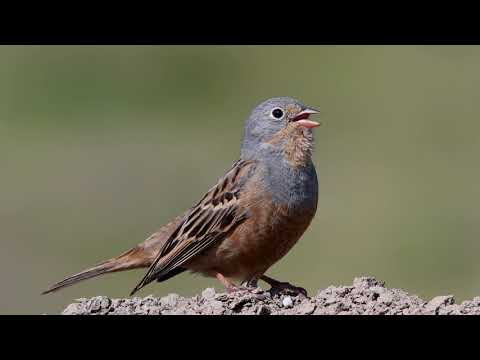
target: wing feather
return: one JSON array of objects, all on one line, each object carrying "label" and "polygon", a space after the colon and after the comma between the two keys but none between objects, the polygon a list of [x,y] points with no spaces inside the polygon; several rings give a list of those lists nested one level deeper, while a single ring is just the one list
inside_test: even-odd
[{"label": "wing feather", "polygon": [[223,239],[248,217],[247,210],[241,204],[240,200],[245,183],[249,179],[254,168],[254,162],[239,160],[232,167],[205,195],[199,202],[188,211],[183,220],[162,247],[144,277],[134,289],[131,295],[152,281],[169,278],[169,273],[178,271],[179,267],[215,243]]}]

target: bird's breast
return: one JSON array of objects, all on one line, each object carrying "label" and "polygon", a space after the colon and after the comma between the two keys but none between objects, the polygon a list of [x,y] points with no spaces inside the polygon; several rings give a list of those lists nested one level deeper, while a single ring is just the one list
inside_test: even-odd
[{"label": "bird's breast", "polygon": [[279,161],[265,169],[265,186],[266,190],[270,195],[273,202],[280,206],[287,206],[288,210],[293,214],[309,211],[317,208],[318,194],[318,181],[316,171],[314,165],[310,162],[307,166],[299,168],[293,168],[284,162]]},{"label": "bird's breast", "polygon": [[[216,250],[216,254],[223,262],[222,270],[234,277],[245,277],[254,276],[263,272],[288,253],[309,226],[316,212],[317,197],[316,184],[297,184],[292,187],[283,189],[290,196],[286,197],[287,201],[278,201],[268,186],[264,188],[265,183],[255,181],[250,184],[261,191],[247,191],[251,194],[258,194],[249,199],[248,210],[248,219],[237,228]],[[311,178],[305,181],[311,182]],[[316,189],[308,188],[310,186]]]},{"label": "bird's breast", "polygon": [[279,205],[272,202],[264,202],[250,208],[250,217],[234,231],[216,250],[216,257],[222,261],[221,270],[231,277],[247,279],[263,274],[267,269],[287,254],[290,249],[294,246],[308,227],[315,214],[315,208],[306,209],[301,213],[293,214],[287,205]]}]

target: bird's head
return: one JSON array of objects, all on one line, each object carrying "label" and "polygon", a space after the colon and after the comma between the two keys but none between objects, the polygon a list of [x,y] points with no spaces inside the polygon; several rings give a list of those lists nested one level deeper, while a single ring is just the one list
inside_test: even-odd
[{"label": "bird's head", "polygon": [[276,153],[281,153],[294,162],[301,157],[309,159],[313,145],[313,138],[312,129],[320,125],[320,123],[310,120],[309,117],[314,114],[319,114],[318,110],[305,105],[301,102],[295,99],[288,97],[277,97],[266,100],[255,107],[246,122],[245,127],[245,132],[241,152],[243,158],[256,158]]}]

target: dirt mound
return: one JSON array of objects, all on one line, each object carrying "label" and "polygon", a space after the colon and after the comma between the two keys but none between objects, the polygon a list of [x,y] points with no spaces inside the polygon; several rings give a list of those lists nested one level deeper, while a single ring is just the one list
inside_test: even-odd
[{"label": "dirt mound", "polygon": [[318,292],[314,297],[306,298],[300,295],[290,294],[286,292],[274,294],[259,288],[253,290],[229,294],[223,293],[216,293],[213,288],[207,288],[201,294],[187,299],[174,293],[161,298],[150,296],[143,298],[136,297],[129,299],[112,299],[102,296],[94,297],[90,299],[77,299],[75,303],[71,304],[61,313],[67,315],[171,315],[180,314],[203,315],[310,315],[355,315],[359,314],[370,315],[404,315],[465,314],[480,315],[480,297],[476,297],[470,301],[465,301],[461,304],[456,304],[453,295],[438,296],[427,302],[400,289],[387,289],[384,283],[368,277],[355,278],[351,286],[331,286]]}]

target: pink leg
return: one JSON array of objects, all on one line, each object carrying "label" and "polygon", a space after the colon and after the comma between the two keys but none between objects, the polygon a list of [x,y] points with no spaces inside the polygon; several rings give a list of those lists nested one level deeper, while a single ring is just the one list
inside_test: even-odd
[{"label": "pink leg", "polygon": [[221,273],[217,273],[216,278],[223,284],[226,289],[228,293],[239,292],[255,292],[256,288],[251,286],[256,286],[256,281],[251,281],[245,282],[246,286],[238,286],[234,284],[226,278]]},{"label": "pink leg", "polygon": [[220,273],[217,273],[216,276],[217,279],[223,284],[229,294],[230,293],[234,292],[237,290],[237,286],[236,286],[226,278]]}]

